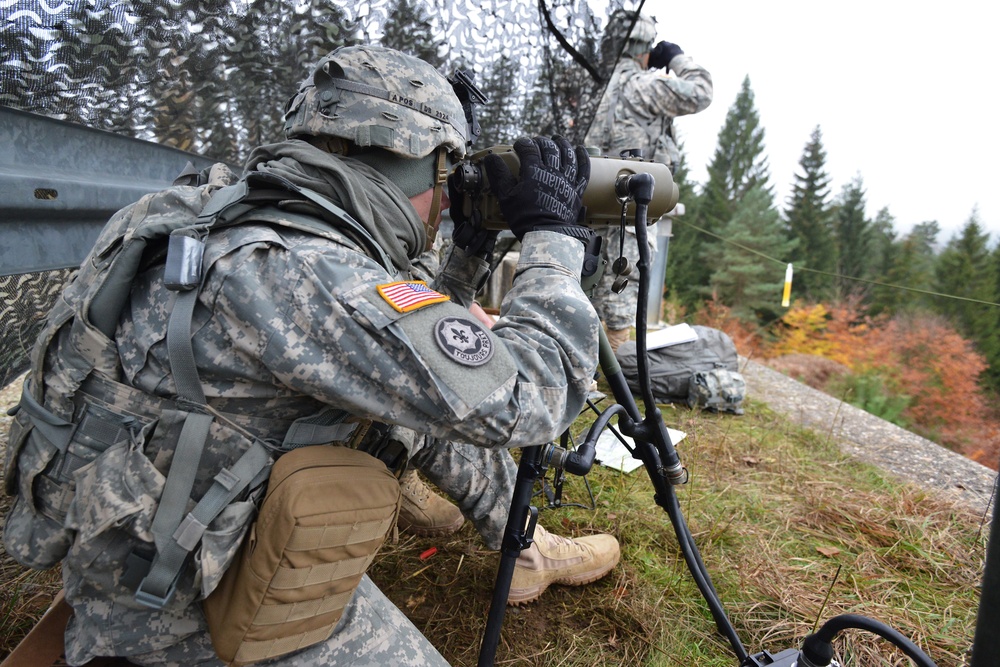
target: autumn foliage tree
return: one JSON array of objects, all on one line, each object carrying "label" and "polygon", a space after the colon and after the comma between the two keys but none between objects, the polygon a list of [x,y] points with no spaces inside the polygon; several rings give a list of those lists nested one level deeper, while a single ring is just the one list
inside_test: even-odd
[{"label": "autumn foliage tree", "polygon": [[[842,363],[852,370],[845,384],[851,390],[842,392],[844,399],[871,411],[870,407],[857,402],[863,397],[850,394],[864,388],[879,395],[876,401],[886,413],[893,412],[892,405],[898,405],[899,419],[877,412],[880,416],[902,424],[911,430],[994,468],[1000,455],[1000,427],[978,381],[989,365],[973,343],[958,333],[943,317],[924,314],[901,315],[891,319],[866,317],[857,302],[837,305],[796,303],[784,315],[766,354],[769,358],[795,354],[813,355]],[[863,400],[873,401],[871,394]]]},{"label": "autumn foliage tree", "polygon": [[982,431],[988,407],[978,383],[979,377],[988,368],[984,357],[976,351],[974,344],[960,335],[942,318],[924,315],[893,318],[881,327],[871,329],[864,338],[864,344],[857,347],[854,368],[859,371],[873,371],[886,380],[891,390],[912,397],[906,412],[915,429],[943,444],[961,450],[988,434]]},{"label": "autumn foliage tree", "polygon": [[796,301],[782,317],[777,328],[777,338],[768,351],[768,356],[772,357],[790,354],[807,354],[820,356],[851,367],[854,356],[853,348],[860,345],[870,326],[868,318],[864,317],[856,299],[834,304],[807,304]]}]

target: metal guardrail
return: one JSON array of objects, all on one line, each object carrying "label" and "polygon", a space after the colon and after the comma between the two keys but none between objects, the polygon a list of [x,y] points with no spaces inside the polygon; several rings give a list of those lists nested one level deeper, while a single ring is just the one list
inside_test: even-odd
[{"label": "metal guardrail", "polygon": [[212,160],[160,145],[0,106],[0,388],[27,367],[29,350],[40,329],[41,322],[67,280],[92,247],[101,229],[114,212],[147,194],[168,187],[189,162],[199,169],[209,166]]},{"label": "metal guardrail", "polygon": [[212,160],[152,143],[0,106],[0,276],[77,267],[92,246],[101,228],[113,213],[148,193],[168,187],[189,161],[198,169],[211,165]]}]

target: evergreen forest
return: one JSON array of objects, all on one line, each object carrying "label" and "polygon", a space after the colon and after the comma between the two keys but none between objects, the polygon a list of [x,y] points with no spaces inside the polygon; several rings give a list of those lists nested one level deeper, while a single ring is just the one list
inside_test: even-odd
[{"label": "evergreen forest", "polygon": [[[683,168],[675,176],[688,204],[686,216],[675,219],[664,288],[669,320],[686,319],[723,328],[735,338],[742,355],[757,357],[847,401],[995,468],[999,456],[996,399],[1000,383],[1000,305],[1000,247],[985,229],[977,210],[972,210],[960,231],[945,239],[936,220],[918,221],[905,235],[896,231],[896,220],[888,207],[867,216],[863,175],[859,173],[838,192],[831,192],[822,128],[816,126],[805,143],[787,202],[774,201],[763,144],[765,133],[755,109],[753,89],[748,75],[728,112],[704,183],[689,183]],[[794,265],[790,308],[780,305],[787,263]]]}]

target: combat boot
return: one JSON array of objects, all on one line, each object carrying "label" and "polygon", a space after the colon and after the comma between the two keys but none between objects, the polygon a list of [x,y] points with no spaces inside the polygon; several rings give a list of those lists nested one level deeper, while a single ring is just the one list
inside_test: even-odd
[{"label": "combat boot", "polygon": [[465,519],[458,508],[433,492],[418,476],[416,469],[411,468],[400,478],[401,498],[398,526],[400,530],[424,537],[436,537],[449,535],[459,530]]},{"label": "combat boot", "polygon": [[522,551],[515,564],[508,600],[509,605],[520,605],[537,599],[550,584],[581,586],[595,581],[606,575],[619,561],[620,549],[617,540],[611,535],[601,534],[572,539],[551,534],[540,525],[536,525],[533,542],[529,548]]}]

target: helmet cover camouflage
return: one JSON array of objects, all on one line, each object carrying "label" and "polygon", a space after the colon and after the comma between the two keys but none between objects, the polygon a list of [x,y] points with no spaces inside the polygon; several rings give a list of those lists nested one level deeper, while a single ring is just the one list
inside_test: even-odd
[{"label": "helmet cover camouflage", "polygon": [[611,18],[605,36],[617,47],[621,46],[624,40],[623,52],[633,56],[637,56],[650,51],[657,35],[656,19],[640,14],[637,19],[635,11],[617,10]]},{"label": "helmet cover camouflage", "polygon": [[324,57],[287,105],[285,115],[285,133],[288,138],[303,136],[340,137],[358,146],[382,148],[405,158],[422,158],[442,146],[457,159],[463,157],[466,149],[466,126],[463,108],[447,79],[426,62],[389,48],[373,46],[341,47]]}]

